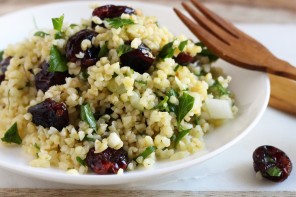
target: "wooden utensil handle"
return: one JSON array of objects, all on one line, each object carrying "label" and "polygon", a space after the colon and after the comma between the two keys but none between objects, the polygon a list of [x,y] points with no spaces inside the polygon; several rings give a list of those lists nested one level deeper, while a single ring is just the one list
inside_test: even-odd
[{"label": "wooden utensil handle", "polygon": [[270,58],[264,63],[267,65],[265,65],[268,70],[267,71],[268,73],[284,77],[291,79],[296,80],[296,67],[287,62],[282,60],[275,57],[276,58]]},{"label": "wooden utensil handle", "polygon": [[270,97],[269,106],[291,114],[296,115],[296,82],[285,78],[273,75],[269,75],[271,86],[271,93]]}]

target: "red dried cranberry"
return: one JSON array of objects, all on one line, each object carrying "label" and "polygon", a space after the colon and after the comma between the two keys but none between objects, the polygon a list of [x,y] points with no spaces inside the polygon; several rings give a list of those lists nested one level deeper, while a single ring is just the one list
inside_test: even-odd
[{"label": "red dried cranberry", "polygon": [[[124,6],[107,5],[103,6],[95,8],[92,14],[92,16],[96,16],[103,20],[106,18],[111,18],[120,17],[123,13],[131,15],[131,14],[135,14],[135,10],[132,8],[125,6]],[[93,28],[97,25],[94,23],[92,23],[92,26]],[[103,26],[105,25],[100,25]]]},{"label": "red dried cranberry", "polygon": [[66,104],[62,102],[58,103],[53,100],[49,98],[44,101],[40,103],[30,107],[27,111],[32,114],[32,122],[37,125],[40,125],[46,128],[53,127],[54,127],[59,130],[68,125],[69,125],[69,117],[67,108]]},{"label": "red dried cranberry", "polygon": [[181,54],[180,52],[176,58],[175,56],[175,62],[183,66],[189,65],[188,64],[193,62],[194,60],[194,58],[188,54],[183,52],[181,52]]},{"label": "red dried cranberry", "polygon": [[10,57],[8,57],[1,61],[0,64],[1,71],[0,78],[0,84],[5,78],[5,73],[7,70],[8,65],[9,66],[11,58],[12,59],[11,55]]},{"label": "red dried cranberry", "polygon": [[97,174],[116,174],[120,168],[124,170],[127,168],[128,162],[128,158],[127,153],[122,147],[118,150],[113,149],[109,147],[107,149],[100,153],[94,153],[95,149],[91,148],[88,153],[86,159],[86,163],[89,168],[94,172]]},{"label": "red dried cranberry", "polygon": [[48,71],[49,65],[47,62],[43,62],[41,65],[42,70],[38,73],[35,76],[35,85],[37,90],[41,90],[44,92],[48,90],[51,86],[64,84],[67,77],[70,77],[69,73],[67,71],[65,72],[50,72]]},{"label": "red dried cranberry", "polygon": [[[97,62],[98,58],[98,54],[100,49],[94,46],[83,51],[81,48],[81,42],[86,39],[92,41],[93,37],[96,37],[98,33],[94,31],[86,29],[85,29],[78,32],[69,38],[68,42],[67,42],[65,50],[66,52],[66,58],[68,61],[76,63],[76,62],[80,62],[81,66],[88,67],[93,65]],[[85,57],[81,58],[77,58],[76,55],[80,53],[83,53]]]},{"label": "red dried cranberry", "polygon": [[292,170],[292,165],[291,161],[287,155],[281,150],[275,147],[267,145],[266,145],[258,147],[254,152],[253,155],[253,162],[254,169],[257,173],[259,170],[263,177],[264,177],[274,182],[281,182],[285,180],[290,174]]},{"label": "red dried cranberry", "polygon": [[155,58],[151,57],[151,50],[143,44],[141,44],[138,48],[138,49],[131,50],[131,51],[121,55],[120,57],[121,65],[122,66],[128,66],[138,73],[142,74],[148,70],[153,63]]}]

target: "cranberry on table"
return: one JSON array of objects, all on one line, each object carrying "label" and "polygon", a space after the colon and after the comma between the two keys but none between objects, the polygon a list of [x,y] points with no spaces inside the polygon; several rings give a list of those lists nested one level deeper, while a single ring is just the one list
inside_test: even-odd
[{"label": "cranberry on table", "polygon": [[113,149],[109,147],[107,149],[100,153],[94,153],[95,149],[93,148],[90,149],[85,160],[87,165],[91,170],[97,174],[116,174],[120,168],[124,170],[127,168],[128,162],[128,158],[127,153],[122,147],[118,150]]},{"label": "cranberry on table", "polygon": [[176,63],[180,64],[180,65],[184,66],[188,65],[188,64],[193,62],[194,60],[194,58],[190,55],[186,53],[182,52],[180,53],[179,53],[177,57],[174,58]]},{"label": "cranberry on table", "polygon": [[48,90],[51,86],[57,85],[61,85],[65,83],[65,79],[68,77],[70,77],[70,75],[67,71],[65,72],[50,72],[48,71],[49,65],[47,62],[43,62],[41,65],[41,71],[35,75],[35,85],[37,90],[41,90],[44,92]]},{"label": "cranberry on table", "polygon": [[133,8],[125,6],[107,5],[103,6],[102,6],[95,8],[92,14],[92,16],[97,16],[102,20],[104,20],[106,18],[111,18],[120,17],[123,13],[131,15],[131,14],[135,14],[135,10]]},{"label": "cranberry on table", "polygon": [[142,74],[148,70],[153,63],[155,58],[151,57],[151,50],[143,44],[142,44],[137,48],[139,49],[134,49],[128,52],[121,55],[120,58],[121,66],[128,66],[133,69],[133,70]]},{"label": "cranberry on table", "polygon": [[54,127],[59,130],[61,130],[68,125],[69,125],[69,117],[67,108],[66,104],[62,102],[58,103],[53,100],[49,98],[44,101],[40,103],[30,107],[27,111],[32,114],[32,122],[38,126],[40,125],[46,128],[53,127]]},{"label": "cranberry on table", "polygon": [[253,163],[254,169],[257,173],[259,171],[262,175],[264,177],[274,182],[281,182],[288,178],[292,170],[292,165],[291,161],[287,155],[281,150],[275,147],[267,145],[266,145],[258,147],[254,152],[253,155]]},{"label": "cranberry on table", "polygon": [[[66,57],[67,61],[75,63],[80,62],[82,67],[88,67],[93,65],[97,62],[98,58],[98,54],[100,50],[100,48],[92,45],[89,49],[88,47],[85,51],[82,50],[81,45],[82,41],[86,39],[90,41],[93,41],[91,40],[99,34],[94,31],[86,29],[84,29],[71,36],[69,39],[66,45],[65,52],[66,50]],[[79,58],[75,55],[78,55],[82,53],[83,54],[83,58]]]},{"label": "cranberry on table", "polygon": [[11,56],[10,56],[6,58],[0,62],[0,67],[1,71],[0,78],[0,84],[5,78],[5,73],[7,70],[8,65],[9,67],[10,61],[12,58]]}]

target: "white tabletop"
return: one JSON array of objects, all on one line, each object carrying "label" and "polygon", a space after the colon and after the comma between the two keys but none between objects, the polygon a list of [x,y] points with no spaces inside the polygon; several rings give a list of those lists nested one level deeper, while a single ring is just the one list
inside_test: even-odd
[{"label": "white tabletop", "polygon": [[[254,129],[244,138],[236,144],[221,154],[199,165],[163,178],[162,179],[127,185],[112,186],[112,189],[151,190],[176,190],[199,191],[296,191],[295,182],[296,184],[296,172],[294,168],[289,178],[285,181],[281,183],[274,183],[264,180],[260,180],[256,179],[252,161],[252,153],[258,146],[265,145],[272,145],[284,150],[296,166],[296,156],[295,152],[296,148],[296,117],[288,115],[270,108],[267,108],[262,118]],[[262,42],[280,57],[296,65],[296,52],[295,48],[296,44],[296,25],[244,25],[240,27]],[[84,186],[69,185],[30,178],[19,175],[0,169],[0,188],[89,188]]]}]

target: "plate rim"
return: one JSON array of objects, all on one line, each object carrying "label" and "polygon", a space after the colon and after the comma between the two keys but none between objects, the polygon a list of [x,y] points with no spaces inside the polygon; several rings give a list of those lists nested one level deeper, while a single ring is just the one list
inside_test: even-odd
[{"label": "plate rim", "polygon": [[[258,114],[254,120],[242,132],[229,142],[225,144],[217,149],[207,154],[192,160],[188,161],[184,163],[171,166],[165,168],[139,171],[135,173],[127,173],[123,175],[103,175],[95,176],[90,174],[76,175],[70,175],[63,171],[56,176],[53,176],[52,172],[44,170],[44,168],[35,168],[28,165],[20,167],[13,164],[0,160],[0,167],[8,170],[12,172],[16,172],[23,175],[49,181],[53,181],[63,183],[68,183],[82,185],[90,185],[89,182],[92,181],[96,185],[106,185],[123,184],[138,181],[157,176],[163,175],[167,175],[176,171],[182,170],[182,168],[186,168],[195,165],[193,164],[201,163],[223,152],[228,149],[239,141],[249,133],[252,128],[254,128],[262,117],[267,107],[270,93],[270,85],[268,75],[262,72],[261,77],[263,77],[264,83],[266,87],[265,92],[265,96],[263,104]],[[64,6],[78,4],[89,5],[97,1],[68,1],[66,2],[53,2],[19,10],[15,12],[3,14],[0,18],[0,20],[6,20],[10,17],[20,14],[24,14],[31,11],[41,9],[45,9],[49,6],[63,5]],[[156,6],[163,9],[167,9],[172,8],[169,6],[152,3],[133,1],[113,1],[98,1],[97,3],[103,4],[106,2],[121,4],[136,4],[136,6],[143,6],[147,5],[152,6]],[[79,176],[79,179],[75,178],[75,176]],[[102,179],[103,182],[98,180]]]}]

